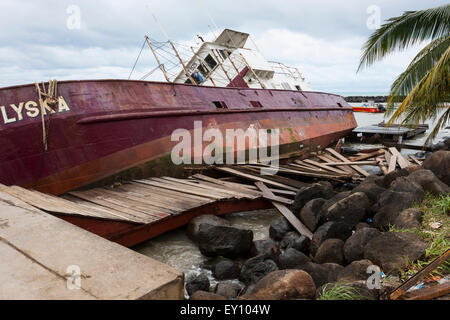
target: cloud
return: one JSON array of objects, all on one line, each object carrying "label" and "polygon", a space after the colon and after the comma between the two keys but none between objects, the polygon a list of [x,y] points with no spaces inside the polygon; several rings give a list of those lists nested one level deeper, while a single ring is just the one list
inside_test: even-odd
[{"label": "cloud", "polygon": [[[367,7],[373,4],[379,5],[382,19],[402,14],[406,10],[421,9],[447,3],[443,1],[404,0],[400,1],[380,0],[350,0],[346,1],[324,0],[311,1],[287,0],[208,1],[204,0],[181,1],[177,0],[131,0],[127,1],[107,0],[90,1],[86,0],[1,0],[0,5],[0,72],[0,87],[46,80],[50,78],[69,79],[127,78],[142,44],[144,35],[165,41],[167,35],[174,41],[186,43],[194,41],[197,33],[211,38],[213,29],[226,27],[250,33],[266,58],[277,60],[298,66],[315,89],[326,91],[387,91],[392,81],[404,69],[418,48],[394,56],[357,75],[355,73],[362,45],[372,31],[366,27]],[[139,78],[156,66],[147,47],[132,77]],[[72,30],[66,27],[71,14],[66,11],[71,4],[80,7],[81,28]],[[163,76],[159,74],[153,79],[161,80]],[[153,14],[157,17],[159,24],[154,21]]]}]

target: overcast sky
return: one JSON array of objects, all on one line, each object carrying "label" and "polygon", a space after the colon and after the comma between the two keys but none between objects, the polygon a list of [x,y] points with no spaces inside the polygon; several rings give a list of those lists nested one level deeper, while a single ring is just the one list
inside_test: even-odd
[{"label": "overcast sky", "polygon": [[[268,60],[274,60],[297,66],[302,72],[314,90],[341,93],[386,93],[396,76],[401,73],[420,48],[416,48],[397,54],[356,75],[362,45],[373,31],[366,24],[376,17],[375,11],[366,12],[370,6],[377,5],[382,21],[408,10],[417,10],[441,5],[447,2],[439,0],[348,0],[344,1],[332,0],[242,0],[238,1],[194,0],[187,1],[175,0],[95,0],[0,0],[0,86],[30,83],[55,78],[59,80],[72,79],[127,78],[142,44],[144,35],[163,41],[167,40],[166,35],[173,41],[192,41],[197,34],[210,38],[217,28],[228,28],[250,33],[258,48]],[[145,49],[133,78],[139,78],[156,66],[150,51]],[[80,9],[79,29],[73,5]],[[154,21],[153,14],[157,17],[159,24]]]}]

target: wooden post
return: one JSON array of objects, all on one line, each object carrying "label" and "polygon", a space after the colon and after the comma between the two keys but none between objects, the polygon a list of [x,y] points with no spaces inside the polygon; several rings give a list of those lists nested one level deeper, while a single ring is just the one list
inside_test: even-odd
[{"label": "wooden post", "polygon": [[231,79],[223,65],[220,61],[216,54],[215,55],[214,49],[211,49],[211,51],[218,63],[221,67],[223,71],[228,79],[230,83],[232,83],[232,79]]},{"label": "wooden post", "polygon": [[187,77],[191,80],[192,84],[196,85],[197,84],[196,82],[188,72],[185,65],[183,61],[179,55],[177,50],[176,49],[174,45],[171,41],[169,41],[174,51],[182,66],[184,70]]},{"label": "wooden post", "polygon": [[264,85],[259,78],[256,73],[253,69],[249,64],[241,52],[239,52],[240,55],[249,69],[253,74],[259,83],[262,88],[265,89],[265,86]]},{"label": "wooden post", "polygon": [[170,83],[171,82],[162,65],[158,57],[157,56],[155,51],[149,40],[150,39],[146,36],[145,38],[147,43],[151,50],[157,62],[159,67],[163,73],[167,81],[168,82]]}]

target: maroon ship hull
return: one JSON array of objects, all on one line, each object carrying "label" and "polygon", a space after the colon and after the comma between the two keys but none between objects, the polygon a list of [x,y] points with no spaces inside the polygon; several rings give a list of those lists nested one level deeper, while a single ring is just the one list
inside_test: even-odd
[{"label": "maroon ship hull", "polygon": [[[178,143],[170,138],[175,129],[194,130],[194,121],[202,121],[203,128],[217,128],[223,132],[227,129],[246,129],[250,126],[260,129],[280,129],[280,155],[299,151],[302,144],[306,153],[319,146],[324,147],[344,136],[356,127],[352,109],[340,96],[325,93],[262,89],[205,87],[189,85],[139,81],[109,80],[94,80],[89,81],[65,81],[58,84],[59,103],[44,112],[44,125],[48,147],[45,151],[43,140],[43,123],[40,113],[39,100],[34,85],[17,86],[0,89],[0,135],[2,150],[0,157],[0,183],[7,185],[19,185],[54,194],[59,194],[100,181],[111,181],[118,176],[128,178],[167,174],[175,175],[182,171],[181,167],[173,165],[170,156],[172,148]],[[217,108],[218,104],[227,108]]]}]

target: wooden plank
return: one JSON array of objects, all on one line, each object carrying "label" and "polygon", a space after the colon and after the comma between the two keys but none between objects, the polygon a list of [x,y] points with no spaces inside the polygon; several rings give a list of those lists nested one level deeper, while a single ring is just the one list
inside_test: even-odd
[{"label": "wooden plank", "polygon": [[392,155],[390,159],[388,170],[388,173],[395,171],[396,166],[397,162],[397,157],[396,155]]},{"label": "wooden plank", "polygon": [[[150,214],[128,208],[118,205],[115,203],[111,202],[103,197],[98,196],[96,193],[91,190],[87,190],[85,191],[73,191],[68,193],[68,194],[93,203],[122,212],[125,212],[129,214],[140,218],[145,219],[146,223],[150,223],[159,220],[159,218]],[[170,214],[166,215],[170,217]]]},{"label": "wooden plank", "polygon": [[446,295],[450,293],[450,282],[446,282],[446,283],[436,285],[411,292],[409,292],[403,295],[400,299],[403,300],[429,300],[440,297]]},{"label": "wooden plank", "polygon": [[200,174],[194,174],[193,177],[203,181],[211,182],[212,183],[226,187],[236,190],[243,193],[255,196],[261,196],[261,193],[258,191],[249,189],[249,187],[243,184],[239,184],[234,182],[225,181],[213,178]]},{"label": "wooden plank", "polygon": [[[269,167],[265,169],[270,170],[268,171],[273,170],[274,173],[286,173],[296,175],[309,177],[326,178],[331,179],[344,178],[348,177],[348,174],[342,175],[335,174],[335,175],[318,174],[314,173],[301,171],[294,168],[288,168],[285,166],[281,166],[283,167],[275,167],[271,168]],[[250,168],[254,166],[245,166]]]},{"label": "wooden plank", "polygon": [[209,194],[207,192],[181,185],[176,185],[169,183],[164,183],[166,182],[161,183],[160,181],[147,179],[145,180],[135,180],[138,182],[149,185],[169,190],[178,191],[184,192],[184,193],[196,195],[212,199],[217,200],[221,199],[222,197],[217,195]]},{"label": "wooden plank", "polygon": [[415,156],[411,155],[407,156],[415,163],[418,165],[422,165],[422,162],[418,160]]},{"label": "wooden plank", "polygon": [[363,155],[351,158],[352,161],[360,161],[372,158],[372,157],[376,157],[380,155],[384,154],[384,149],[380,149],[380,150]]},{"label": "wooden plank", "polygon": [[[323,169],[307,167],[303,165],[301,165],[297,163],[290,163],[286,166],[293,167],[294,167],[298,170],[304,172],[308,172],[318,174],[334,174],[329,171],[323,170]],[[300,169],[302,170],[299,170]]]},{"label": "wooden plank", "polygon": [[182,200],[196,201],[200,203],[208,203],[214,201],[214,199],[207,198],[181,192],[172,190],[164,189],[135,181],[133,181],[129,183],[135,185],[141,188],[147,189],[156,194],[173,197],[179,200],[184,201]]},{"label": "wooden plank", "polygon": [[384,149],[385,154],[385,158],[387,163],[389,164],[390,162],[390,158],[391,160],[392,154],[389,152],[391,151],[385,150]]},{"label": "wooden plank", "polygon": [[388,148],[392,154],[397,156],[397,161],[399,165],[402,169],[406,168],[411,165],[411,163],[405,159],[395,147]]},{"label": "wooden plank", "polygon": [[164,178],[158,178],[154,177],[147,180],[155,181],[160,183],[169,185],[180,189],[181,191],[186,192],[189,190],[197,192],[200,194],[204,194],[211,197],[214,197],[214,199],[219,200],[225,198],[223,192],[214,191],[212,190],[208,190],[199,186],[193,186],[184,184],[184,183],[168,180]]},{"label": "wooden plank", "polygon": [[320,163],[316,161],[309,159],[305,159],[304,162],[332,172],[340,174],[347,174],[347,172],[337,168],[331,167],[323,163]]},{"label": "wooden plank", "polygon": [[385,176],[388,172],[388,168],[386,167],[382,158],[376,158],[378,165]]},{"label": "wooden plank", "polygon": [[261,168],[244,168],[238,167],[237,170],[245,173],[252,174],[263,177],[271,181],[279,183],[298,189],[302,188],[308,184],[305,183],[298,180],[293,179],[279,175],[275,174],[268,174],[262,175],[261,172]]},{"label": "wooden plank", "polygon": [[[277,209],[292,225],[300,234],[310,239],[312,239],[313,234],[312,233],[306,226],[301,223],[293,213],[284,205],[276,202],[272,202],[272,203]],[[267,188],[263,182],[256,182],[255,185],[262,191],[264,196],[273,196],[273,193]]]},{"label": "wooden plank", "polygon": [[245,178],[249,180],[259,182],[263,182],[273,186],[278,187],[292,191],[293,191],[297,192],[298,190],[299,189],[289,186],[263,178],[262,177],[250,174],[244,173],[234,169],[226,167],[216,167],[217,170],[225,172],[241,177]]},{"label": "wooden plank", "polygon": [[310,165],[306,163],[303,161],[299,160],[295,160],[294,162],[296,165],[300,165],[314,171],[319,171],[325,173],[330,173],[330,171],[328,170],[324,170],[315,166]]},{"label": "wooden plank", "polygon": [[[360,174],[366,177],[370,175],[369,173],[358,166],[356,165],[351,165],[350,167]],[[347,158],[338,153],[334,150],[330,148],[327,148],[326,151],[327,151],[334,156],[343,161],[347,161]]]},{"label": "wooden plank", "polygon": [[407,280],[390,294],[390,299],[395,300],[407,292],[407,290],[414,286],[418,282],[423,279],[432,271],[447,260],[450,256],[450,249],[447,250],[421,270]]},{"label": "wooden plank", "polygon": [[[322,154],[324,155],[319,155],[318,158],[319,158],[327,163],[340,162],[341,162],[340,160],[328,154]],[[342,165],[337,167],[345,171],[350,174],[354,174],[354,170],[351,169],[350,166],[346,165]]]},{"label": "wooden plank", "polygon": [[347,162],[327,162],[326,165],[328,166],[332,166],[349,165],[347,166],[354,165],[376,165],[377,163],[377,161],[352,161],[354,162],[349,161]]}]

